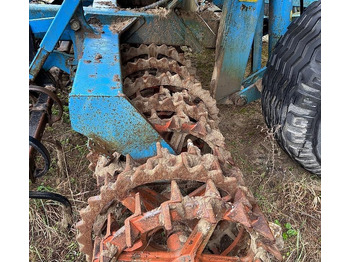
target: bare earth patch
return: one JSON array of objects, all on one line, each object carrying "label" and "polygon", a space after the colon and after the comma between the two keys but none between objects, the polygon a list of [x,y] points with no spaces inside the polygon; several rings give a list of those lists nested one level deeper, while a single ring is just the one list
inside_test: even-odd
[{"label": "bare earth patch", "polygon": [[220,129],[226,139],[226,146],[230,151],[236,164],[241,168],[246,183],[256,198],[268,220],[277,223],[282,226],[285,245],[282,251],[286,261],[321,261],[321,180],[303,169],[291,159],[278,145],[273,138],[272,134],[268,132],[261,111],[261,104],[259,100],[243,107],[236,107],[232,105],[219,105],[221,120]]}]

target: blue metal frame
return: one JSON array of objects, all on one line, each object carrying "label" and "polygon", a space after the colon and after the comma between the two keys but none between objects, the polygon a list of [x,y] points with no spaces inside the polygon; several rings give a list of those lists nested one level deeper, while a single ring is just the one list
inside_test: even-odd
[{"label": "blue metal frame", "polygon": [[[262,35],[264,14],[264,0],[214,0],[214,4],[223,8],[218,33],[213,32],[206,22],[193,12],[171,11],[164,17],[147,12],[117,11],[112,7],[106,7],[103,1],[97,0],[93,1],[65,0],[61,6],[30,4],[30,26],[36,38],[42,38],[40,47],[29,69],[29,79],[34,80],[41,68],[47,70],[55,66],[70,74],[74,80],[69,99],[70,115],[73,129],[87,136],[108,151],[117,151],[123,154],[129,154],[136,159],[145,158],[156,154],[156,142],[159,142],[173,153],[174,151],[153,128],[149,122],[132,105],[123,92],[119,48],[119,42],[154,44],[183,45],[191,46],[194,51],[201,51],[205,48],[216,48],[217,54],[212,83],[216,92],[216,98],[219,102],[236,92],[248,102],[258,99],[260,94],[254,84],[263,74],[266,68],[261,68]],[[295,1],[289,0],[270,0],[270,19],[269,24],[270,40],[269,49],[271,50],[279,38],[285,31],[291,20],[291,9]],[[73,41],[74,56],[53,49],[59,40]],[[122,31],[114,32],[109,25],[121,20],[130,21]],[[244,72],[252,49],[252,75],[244,80]],[[176,2],[179,8],[186,5],[185,0]],[[303,2],[306,7],[312,0]],[[112,4],[116,5],[118,1],[112,0]]]},{"label": "blue metal frame", "polygon": [[[156,141],[160,143],[171,152],[175,153],[171,146],[167,144],[146,119],[132,105],[128,99],[123,93],[121,79],[121,70],[119,50],[119,34],[136,22],[138,17],[134,16],[126,26],[117,33],[110,29],[111,17],[103,16],[107,24],[103,24],[101,28],[92,28],[85,21],[82,5],[76,0],[66,0],[57,11],[57,7],[44,6],[50,11],[40,18],[35,14],[41,14],[44,9],[38,8],[32,12],[30,24],[36,37],[44,34],[39,50],[30,66],[30,80],[34,79],[41,68],[48,69],[53,66],[57,66],[66,72],[72,73],[72,68],[76,68],[72,91],[69,96],[69,105],[72,128],[92,139],[97,144],[104,147],[104,151],[117,151],[123,154],[129,154],[136,159],[146,158],[156,154]],[[76,51],[74,56],[53,50],[59,40],[72,40]],[[68,24],[74,20],[79,24],[80,28],[74,30]],[[130,13],[124,17],[131,17]]]},{"label": "blue metal frame", "polygon": [[84,53],[78,64],[77,70],[69,100],[71,119],[73,129],[91,138],[96,138],[100,141],[109,148],[114,149],[123,154],[129,154],[136,159],[145,158],[156,154],[155,142],[161,142],[162,146],[169,149],[173,153],[173,149],[169,146],[138,111],[132,105],[123,93],[121,79],[121,72],[119,48],[119,34],[111,31],[108,25],[104,25],[102,29],[104,32],[103,37],[97,38],[93,37],[91,38],[87,37],[84,42]]},{"label": "blue metal frame", "polygon": [[270,0],[269,11],[269,53],[270,55],[274,47],[281,36],[286,32],[288,27],[292,20],[292,12],[293,4],[292,0]]},{"label": "blue metal frame", "polygon": [[64,1],[61,6],[57,14],[50,25],[47,32],[42,40],[38,51],[31,64],[29,68],[29,79],[34,80],[37,75],[44,64],[46,60],[49,55],[54,49],[57,43],[69,22],[71,18],[80,4],[80,0],[72,0],[68,1]]},{"label": "blue metal frame", "polygon": [[[195,52],[199,52],[207,48],[215,48],[216,40],[216,35],[197,15],[188,13],[178,14],[174,12],[170,12],[165,19],[155,14],[142,12],[122,11],[116,11],[113,9],[102,8],[84,7],[84,16],[87,21],[92,18],[96,19],[103,24],[110,24],[117,19],[122,17],[124,18],[128,17],[130,18],[137,17],[139,18],[135,25],[123,34],[123,42],[139,44],[149,44],[153,43],[179,46],[184,45],[191,46]],[[59,6],[41,5],[34,4],[30,6],[30,12],[29,17],[31,26],[35,36],[39,38],[43,38],[43,33],[47,31],[50,19],[52,20],[59,10]],[[70,40],[69,32],[70,28],[66,28],[59,40]]]},{"label": "blue metal frame", "polygon": [[[252,45],[259,19],[261,16],[261,10],[263,7],[263,0],[249,1],[225,0],[218,34],[218,38],[216,50],[216,61],[212,79],[212,87],[214,91],[216,100],[220,102],[224,100],[232,94],[240,90],[245,71]],[[256,68],[260,66],[254,64]]]}]

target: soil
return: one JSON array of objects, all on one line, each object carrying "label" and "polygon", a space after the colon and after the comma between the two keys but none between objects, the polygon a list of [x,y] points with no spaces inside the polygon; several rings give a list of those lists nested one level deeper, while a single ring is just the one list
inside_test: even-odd
[{"label": "soil", "polygon": [[[219,126],[226,139],[226,146],[230,151],[236,164],[243,172],[245,181],[248,187],[252,191],[268,220],[280,225],[283,231],[284,245],[282,252],[285,261],[321,261],[321,180],[307,172],[287,156],[276,143],[273,136],[266,127],[261,111],[260,100],[241,107],[230,105],[219,105],[221,122]],[[87,205],[88,197],[98,194],[96,181],[88,167],[87,154],[87,138],[71,130],[69,118],[67,99],[71,84],[68,80],[58,92],[61,99],[65,101],[63,121],[45,129],[43,142],[48,148],[52,157],[52,166],[49,173],[34,183],[30,183],[30,190],[52,191],[66,196],[71,202],[73,206],[73,224],[79,220],[79,210]],[[62,227],[62,208],[53,201],[30,200],[30,261],[85,261],[83,256],[79,251],[75,238],[76,232],[74,225],[67,229]],[[210,79],[215,57],[213,50],[209,50],[207,54],[195,55],[189,55],[205,88],[209,87]],[[62,155],[54,145],[57,140],[62,146],[65,159],[58,162]]]}]

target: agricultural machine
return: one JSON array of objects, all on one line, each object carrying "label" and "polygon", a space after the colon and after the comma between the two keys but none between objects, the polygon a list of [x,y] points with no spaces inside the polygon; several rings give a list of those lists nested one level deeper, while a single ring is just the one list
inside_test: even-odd
[{"label": "agricultural machine", "polygon": [[[71,0],[59,1],[55,0],[43,5],[34,0],[30,4],[30,41],[29,92],[34,101],[30,110],[30,177],[33,181],[46,173],[50,165],[50,155],[40,141],[46,125],[59,120],[62,115],[62,105],[55,92],[57,86],[49,71],[54,67],[70,75],[73,84],[69,97],[69,109],[72,129],[88,137],[90,167],[100,189],[100,194],[88,199],[88,206],[80,211],[81,219],[76,226],[79,232],[77,240],[88,261],[268,261],[272,258],[282,259],[275,241],[278,230],[266,220],[253,196],[245,185],[242,173],[233,161],[218,127],[219,120],[217,103],[234,103],[243,105],[261,97],[264,116],[282,148],[309,171],[320,175],[320,2],[283,0],[215,0],[211,2],[192,0]],[[217,49],[210,90],[205,90],[197,79],[195,69],[184,53],[184,45],[197,53],[209,49]],[[266,67],[262,67],[262,38],[265,33],[269,38],[269,61]],[[68,199],[59,195],[41,195],[31,191],[31,197],[53,198],[70,207]],[[44,158],[44,167],[39,169],[34,157],[39,154]],[[51,115],[52,104],[57,104],[59,112],[54,119]],[[250,59],[250,76],[244,76]]]}]

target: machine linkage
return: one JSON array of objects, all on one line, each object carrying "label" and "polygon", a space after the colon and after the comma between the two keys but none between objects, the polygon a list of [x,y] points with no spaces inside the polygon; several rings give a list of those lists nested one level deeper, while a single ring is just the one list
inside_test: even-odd
[{"label": "machine linkage", "polygon": [[[63,107],[62,103],[56,94],[57,84],[52,75],[48,72],[41,70],[38,74],[37,79],[29,84],[29,98],[30,96],[29,112],[29,177],[33,184],[37,179],[45,175],[49,171],[51,163],[51,158],[48,150],[41,141],[44,131],[46,126],[58,122],[61,118],[63,114]],[[57,201],[64,205],[64,214],[63,214],[69,225],[72,223],[72,209],[71,204],[67,198],[57,193],[38,191],[29,191],[29,198],[34,199],[41,199]],[[30,31],[30,60],[34,57],[35,44]],[[58,114],[54,117],[51,112],[54,103],[57,107]],[[38,156],[39,153],[40,159]]]}]

